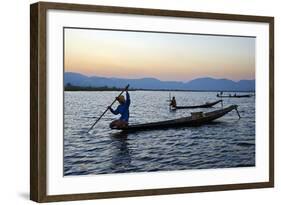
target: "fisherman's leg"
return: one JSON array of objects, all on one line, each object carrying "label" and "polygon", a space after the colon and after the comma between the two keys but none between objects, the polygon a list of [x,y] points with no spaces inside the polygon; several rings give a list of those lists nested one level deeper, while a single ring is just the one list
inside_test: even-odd
[{"label": "fisherman's leg", "polygon": [[115,128],[113,127],[118,128],[123,128],[128,126],[128,123],[126,121],[120,120],[117,120],[113,121],[110,125],[111,128]]},{"label": "fisherman's leg", "polygon": [[118,127],[123,128],[128,126],[128,122],[121,120],[119,120],[118,125]]},{"label": "fisherman's leg", "polygon": [[115,120],[110,123],[110,128],[119,127],[117,125],[119,120]]}]

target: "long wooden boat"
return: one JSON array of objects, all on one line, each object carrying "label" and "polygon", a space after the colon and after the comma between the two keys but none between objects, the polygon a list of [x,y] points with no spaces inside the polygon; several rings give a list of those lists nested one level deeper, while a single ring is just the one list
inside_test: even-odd
[{"label": "long wooden boat", "polygon": [[147,130],[164,129],[178,127],[184,127],[199,126],[205,124],[206,124],[223,116],[235,109],[237,110],[238,105],[231,105],[231,106],[221,109],[209,112],[204,113],[203,112],[201,117],[194,118],[193,116],[185,117],[176,119],[157,122],[155,122],[140,124],[130,125],[126,127],[122,128],[113,128],[115,129],[132,132],[136,131]]},{"label": "long wooden boat", "polygon": [[190,106],[177,106],[173,109],[188,109],[203,108],[209,108],[217,104],[222,102],[222,100],[217,100],[219,101],[212,102],[208,102],[204,104],[200,105]]},{"label": "long wooden boat", "polygon": [[241,95],[221,95],[217,94],[217,97],[222,98],[245,98],[252,97],[252,95],[251,94]]}]

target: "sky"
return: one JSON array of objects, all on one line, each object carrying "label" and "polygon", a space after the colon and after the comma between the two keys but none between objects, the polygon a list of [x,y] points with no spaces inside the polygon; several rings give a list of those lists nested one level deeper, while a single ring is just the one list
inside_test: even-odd
[{"label": "sky", "polygon": [[152,77],[160,80],[187,81],[194,79],[203,77],[224,78],[230,79],[235,81],[248,79],[249,80],[255,79],[255,37],[222,36],[168,33],[150,32],[142,32],[111,30],[88,29],[64,28],[64,66],[65,72],[75,72],[90,76],[95,76],[129,78],[135,78]]}]

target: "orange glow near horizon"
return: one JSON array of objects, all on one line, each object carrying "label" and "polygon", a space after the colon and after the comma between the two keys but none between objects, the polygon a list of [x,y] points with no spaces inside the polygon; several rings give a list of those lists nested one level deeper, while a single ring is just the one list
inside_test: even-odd
[{"label": "orange glow near horizon", "polygon": [[188,81],[197,78],[204,77],[225,78],[234,80],[251,79],[255,79],[255,38],[245,37],[214,36],[182,34],[171,34],[144,32],[118,31],[114,31],[87,29],[65,29],[65,72],[75,72],[90,76],[118,77],[125,78],[132,78],[153,77],[162,80]]}]

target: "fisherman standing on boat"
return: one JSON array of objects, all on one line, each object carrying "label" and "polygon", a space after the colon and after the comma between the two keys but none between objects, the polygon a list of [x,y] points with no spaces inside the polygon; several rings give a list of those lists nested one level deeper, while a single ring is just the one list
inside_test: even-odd
[{"label": "fisherman standing on boat", "polygon": [[172,108],[176,108],[177,105],[175,97],[173,95],[172,101],[171,99],[170,105]]},{"label": "fisherman standing on boat", "polygon": [[222,97],[223,95],[223,91],[220,91],[220,95],[219,93],[217,93],[217,97]]},{"label": "fisherman standing on boat", "polygon": [[119,103],[118,107],[114,110],[110,107],[108,107],[111,112],[115,115],[121,114],[121,116],[118,120],[114,120],[114,121],[110,123],[110,127],[111,129],[118,128],[123,128],[128,126],[129,116],[130,97],[130,96],[127,89],[126,92],[126,98],[122,95],[118,97],[116,97],[116,99]]}]

